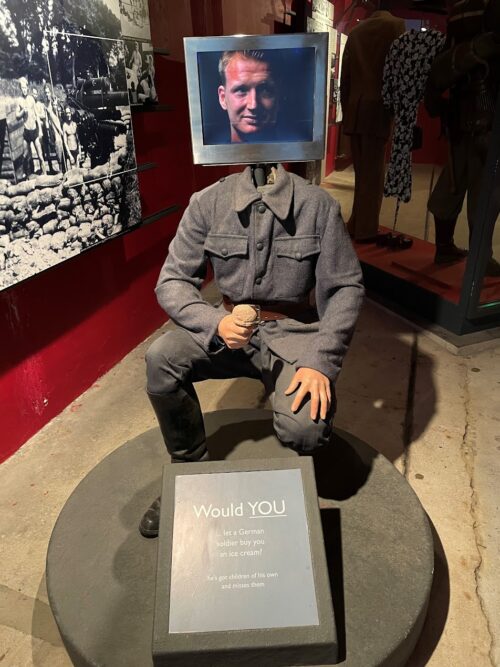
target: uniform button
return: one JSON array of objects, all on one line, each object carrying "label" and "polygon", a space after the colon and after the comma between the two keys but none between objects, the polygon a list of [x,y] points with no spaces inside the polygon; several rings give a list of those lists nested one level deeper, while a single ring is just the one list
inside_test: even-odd
[{"label": "uniform button", "polygon": [[223,256],[227,256],[228,252],[227,248],[222,248],[221,252]]},{"label": "uniform button", "polygon": [[302,254],[300,252],[296,252],[295,254],[295,258],[298,260],[300,260],[302,258]]},{"label": "uniform button", "polygon": [[256,278],[255,282],[258,286],[259,285],[262,283],[262,279],[263,278],[260,277]]},{"label": "uniform button", "polygon": [[263,249],[264,246],[262,242],[258,242],[256,246],[259,251]]},{"label": "uniform button", "polygon": [[257,209],[259,213],[263,214],[264,213],[266,212],[266,206],[264,204],[260,204]]}]

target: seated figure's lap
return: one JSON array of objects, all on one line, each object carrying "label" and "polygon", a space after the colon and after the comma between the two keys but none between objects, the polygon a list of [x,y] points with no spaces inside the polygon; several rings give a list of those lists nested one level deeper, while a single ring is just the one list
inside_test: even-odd
[{"label": "seated figure's lap", "polygon": [[295,395],[285,396],[285,390],[289,385],[296,371],[295,366],[274,355],[267,349],[258,350],[248,347],[238,350],[225,350],[216,354],[207,354],[188,332],[178,327],[166,332],[152,343],[146,354],[147,374],[147,391],[153,394],[166,394],[174,392],[181,386],[206,379],[224,379],[242,377],[250,377],[263,381],[270,396],[274,412],[273,425],[277,436],[283,444],[298,451],[309,451],[328,443],[330,436],[334,405],[326,420],[317,419],[313,421],[310,416],[310,404],[307,399],[295,414],[291,409]]}]

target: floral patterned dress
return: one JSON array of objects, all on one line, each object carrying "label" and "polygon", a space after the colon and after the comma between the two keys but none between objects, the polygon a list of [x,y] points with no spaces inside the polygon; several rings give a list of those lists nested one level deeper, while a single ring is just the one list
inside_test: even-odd
[{"label": "floral patterned dress", "polygon": [[416,122],[419,103],[423,97],[432,62],[445,43],[445,35],[435,30],[420,31],[410,30],[393,41],[385,62],[382,95],[384,105],[394,114],[394,130],[390,160],[385,180],[384,197],[395,196],[399,201],[408,202],[411,198],[412,182],[411,155],[413,132]]}]

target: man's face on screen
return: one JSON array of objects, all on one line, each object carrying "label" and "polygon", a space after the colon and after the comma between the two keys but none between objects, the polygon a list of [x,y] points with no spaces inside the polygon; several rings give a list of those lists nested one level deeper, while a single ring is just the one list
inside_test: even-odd
[{"label": "man's face on screen", "polygon": [[272,73],[268,64],[261,61],[236,55],[228,63],[225,72],[226,86],[219,86],[218,91],[219,101],[222,108],[227,111],[231,127],[231,142],[238,142],[256,140],[260,132],[267,132],[273,128],[275,123],[278,105],[276,86]]}]

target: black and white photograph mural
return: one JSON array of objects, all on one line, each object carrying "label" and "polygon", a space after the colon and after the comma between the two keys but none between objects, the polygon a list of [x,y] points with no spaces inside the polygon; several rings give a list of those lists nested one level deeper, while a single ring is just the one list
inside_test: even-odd
[{"label": "black and white photograph mural", "polygon": [[147,41],[151,41],[151,36],[149,15],[148,0],[119,0],[121,17],[121,25],[123,38],[128,37]]},{"label": "black and white photograph mural", "polygon": [[56,48],[48,56],[50,77],[55,90],[63,91],[64,103],[60,111],[62,123],[62,136],[69,165],[74,170],[79,168],[82,179],[89,180],[120,171],[136,168],[125,64],[125,54],[123,41],[89,37],[80,35],[57,34],[54,38]]},{"label": "black and white photograph mural", "polygon": [[125,48],[122,40],[118,0],[87,0],[83,3],[72,0],[0,0],[0,289],[6,288],[140,223],[140,205],[127,80]]},{"label": "black and white photograph mural", "polygon": [[155,74],[153,48],[151,42],[142,42],[138,40],[124,39],[126,67],[127,85],[131,105],[150,104],[158,103],[158,99],[155,86]]}]

